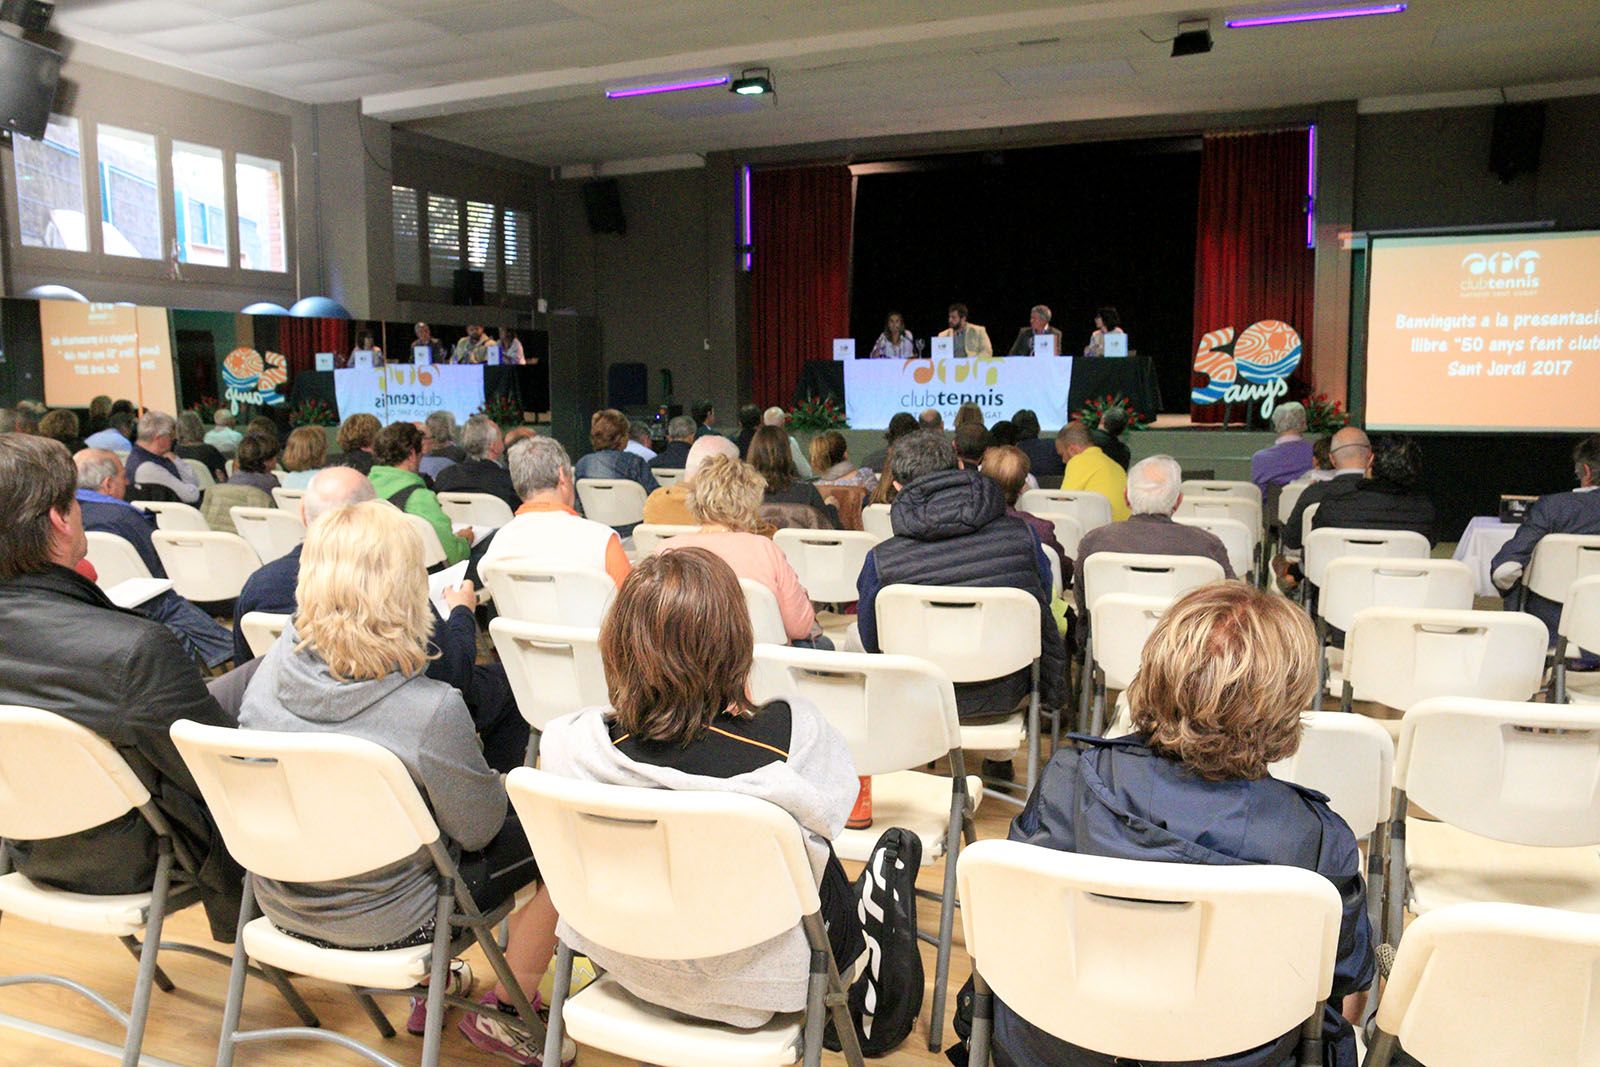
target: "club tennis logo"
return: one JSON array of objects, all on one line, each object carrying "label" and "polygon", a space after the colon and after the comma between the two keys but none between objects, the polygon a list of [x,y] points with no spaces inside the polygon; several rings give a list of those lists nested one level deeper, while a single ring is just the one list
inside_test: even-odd
[{"label": "club tennis logo", "polygon": [[1472,252],[1463,257],[1461,266],[1466,276],[1459,284],[1463,293],[1512,290],[1534,290],[1540,286],[1539,269],[1540,253],[1533,250],[1524,250],[1516,253],[1506,251],[1488,252]]},{"label": "club tennis logo", "polygon": [[1270,417],[1277,401],[1288,393],[1288,378],[1302,360],[1302,341],[1296,330],[1281,321],[1265,320],[1253,324],[1237,336],[1232,326],[1208,332],[1199,340],[1193,370],[1208,377],[1207,385],[1191,389],[1191,403],[1197,405],[1262,401],[1261,416]]}]

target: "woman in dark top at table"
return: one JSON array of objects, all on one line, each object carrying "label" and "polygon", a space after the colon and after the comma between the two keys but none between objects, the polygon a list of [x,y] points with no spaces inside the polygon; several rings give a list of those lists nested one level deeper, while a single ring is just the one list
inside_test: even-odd
[{"label": "woman in dark top at table", "polygon": [[811,483],[802,480],[792,458],[788,434],[779,427],[763,426],[753,435],[746,459],[765,479],[767,486],[763,504],[783,503],[808,505],[818,510],[825,518],[830,528],[838,528],[837,510],[826,504],[815,486]]}]

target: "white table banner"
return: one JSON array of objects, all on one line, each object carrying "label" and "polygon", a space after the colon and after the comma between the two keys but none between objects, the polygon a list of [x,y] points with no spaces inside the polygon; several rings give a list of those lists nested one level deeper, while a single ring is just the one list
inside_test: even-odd
[{"label": "white table banner", "polygon": [[459,423],[480,410],[484,402],[483,365],[423,365],[393,364],[376,368],[348,368],[335,370],[335,396],[340,420],[357,413],[372,413],[384,424],[395,422],[420,422],[435,411],[449,411]]},{"label": "white table banner", "polygon": [[982,409],[987,425],[1010,417],[1019,408],[1032,408],[1044,426],[1065,425],[1070,419],[1069,404],[1073,358],[1000,357],[896,360],[889,359],[855,360],[844,362],[846,414],[852,429],[886,428],[895,412],[906,411],[915,415],[929,408],[940,411],[947,427],[953,425],[955,414],[963,403],[975,403]]}]

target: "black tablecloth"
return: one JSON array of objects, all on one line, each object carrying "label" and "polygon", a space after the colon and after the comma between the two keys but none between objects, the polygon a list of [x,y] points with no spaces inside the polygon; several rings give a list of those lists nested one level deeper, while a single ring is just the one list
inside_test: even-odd
[{"label": "black tablecloth", "polygon": [[[1075,358],[1069,401],[1070,410],[1075,411],[1090,397],[1120,394],[1128,397],[1139,412],[1152,416],[1161,411],[1161,396],[1152,358],[1131,356],[1126,358]],[[799,403],[812,396],[822,399],[830,396],[842,404],[845,398],[843,361],[817,360],[805,363],[795,389],[795,402]]]},{"label": "black tablecloth", "polygon": [[[524,365],[510,366],[506,365],[492,366],[484,365],[484,382],[485,400],[504,396],[516,402],[522,411],[522,398],[534,396],[536,391],[526,379],[532,379],[542,368]],[[337,410],[334,371],[305,371],[291,378],[289,403],[293,407],[313,399],[323,401],[330,409]]]}]

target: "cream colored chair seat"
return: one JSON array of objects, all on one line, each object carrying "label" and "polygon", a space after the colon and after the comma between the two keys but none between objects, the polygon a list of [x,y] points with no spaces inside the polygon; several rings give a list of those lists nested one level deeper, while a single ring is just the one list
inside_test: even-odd
[{"label": "cream colored chair seat", "polygon": [[[950,803],[950,783],[948,778],[920,771],[902,771],[872,776],[872,794],[873,826],[864,830],[845,829],[833,842],[835,852],[841,859],[865,862],[884,829],[891,827],[904,828],[920,838],[924,865],[945,855]],[[969,774],[966,779],[972,810],[976,812],[983,794],[982,779]]]},{"label": "cream colored chair seat", "polygon": [[431,943],[413,947],[383,951],[344,950],[325,948],[279,930],[264,916],[248,922],[243,932],[244,944],[250,958],[289,972],[347,985],[388,989],[409,989],[426,979],[433,947]]},{"label": "cream colored chair seat", "polygon": [[693,1064],[697,1067],[764,1067],[798,1063],[797,1049],[801,1043],[803,1013],[779,1014],[764,1026],[750,1031],[703,1022],[685,1028],[682,1016],[636,999],[611,978],[603,976],[565,1004],[563,1015],[566,1031],[578,1044],[602,1046],[624,1059],[660,1064]]},{"label": "cream colored chair seat", "polygon": [[0,913],[18,916],[36,923],[90,934],[129,937],[142,933],[153,899],[153,893],[106,896],[78,894],[36,885],[20,873],[13,872],[0,877]]},{"label": "cream colored chair seat", "polygon": [[1454,904],[1489,900],[1600,914],[1600,850],[1590,846],[1559,848],[1531,846],[1493,840],[1445,823],[1410,817],[1406,818],[1406,861],[1412,889],[1411,912],[1421,914]]}]

